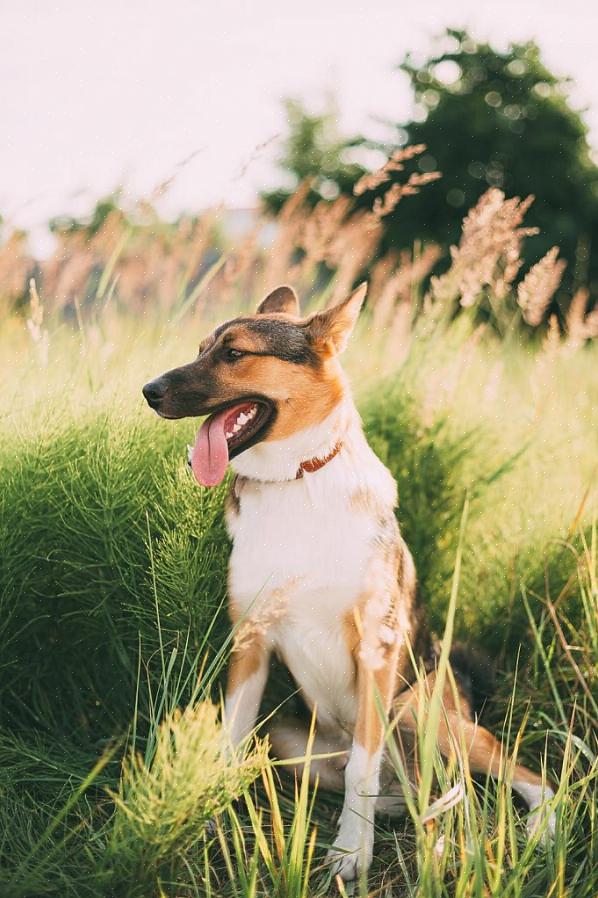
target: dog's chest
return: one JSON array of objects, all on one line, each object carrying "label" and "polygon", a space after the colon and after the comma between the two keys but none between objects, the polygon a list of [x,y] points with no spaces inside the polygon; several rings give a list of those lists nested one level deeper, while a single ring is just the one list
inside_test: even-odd
[{"label": "dog's chest", "polygon": [[346,493],[323,489],[321,480],[318,491],[311,489],[312,484],[298,482],[267,490],[243,489],[238,516],[228,522],[234,541],[229,570],[230,598],[242,620],[241,627],[255,628],[270,647],[278,653],[300,687],[309,706],[317,705],[319,721],[352,726],[355,706],[355,670],[348,639],[348,623],[352,610],[363,593],[375,530],[375,522],[352,507]]},{"label": "dog's chest", "polygon": [[229,572],[230,595],[238,611],[243,614],[252,614],[252,608],[268,602],[270,597],[285,607],[287,622],[337,619],[353,607],[363,588],[377,523],[352,507],[347,495],[324,490],[315,490],[309,482],[299,481],[262,490],[250,484],[243,487],[238,513],[228,524],[233,543]]}]

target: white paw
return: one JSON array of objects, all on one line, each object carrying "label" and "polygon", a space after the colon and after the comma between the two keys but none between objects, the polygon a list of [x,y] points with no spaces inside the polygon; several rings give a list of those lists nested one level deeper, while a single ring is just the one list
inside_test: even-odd
[{"label": "white paw", "polygon": [[371,863],[373,852],[373,827],[357,817],[351,826],[342,824],[338,835],[327,856],[327,861],[334,876],[338,875],[346,882],[357,879],[362,871],[367,871]]},{"label": "white paw", "polygon": [[548,805],[543,805],[532,810],[528,816],[526,823],[527,832],[530,839],[537,837],[538,832],[540,832],[539,841],[540,844],[545,844],[549,841],[554,840],[556,828],[556,816],[553,810],[548,807]]},{"label": "white paw", "polygon": [[536,839],[539,844],[544,844],[548,841],[554,839],[556,827],[556,820],[554,808],[555,791],[548,783],[539,784],[520,781],[513,781],[513,788],[524,800],[528,804],[529,812],[526,822],[526,826],[529,839]]}]

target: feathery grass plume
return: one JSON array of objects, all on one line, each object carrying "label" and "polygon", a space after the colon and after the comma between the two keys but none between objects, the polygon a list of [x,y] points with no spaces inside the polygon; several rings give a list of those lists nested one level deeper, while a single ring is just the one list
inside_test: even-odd
[{"label": "feathery grass plume", "polygon": [[255,779],[267,764],[267,744],[259,741],[239,759],[232,760],[227,745],[227,738],[218,720],[219,710],[209,702],[202,702],[167,714],[157,731],[153,756],[149,764],[138,754],[133,753],[124,764],[119,792],[111,793],[116,809],[107,856],[108,867],[144,877],[157,875],[161,866],[184,854],[201,841],[206,825],[211,818],[225,810]]},{"label": "feathery grass plume", "polygon": [[348,294],[358,277],[374,258],[380,241],[381,230],[377,223],[372,221],[372,213],[366,210],[360,210],[347,218],[337,232],[333,234],[324,256],[324,260],[329,267],[335,270],[334,283],[328,302],[329,306],[334,304]]},{"label": "feathery grass plume", "polygon": [[555,365],[562,352],[561,333],[557,316],[553,313],[549,319],[548,328],[542,344],[542,350],[536,355],[530,377],[530,386],[532,395],[534,399],[534,417],[536,421],[540,418],[547,403],[554,395],[555,381]]},{"label": "feathery grass plume", "polygon": [[559,248],[555,246],[550,249],[543,258],[533,265],[519,284],[517,288],[517,301],[521,309],[524,320],[531,326],[539,325],[561,281],[563,273],[567,263],[563,260],[558,258]]},{"label": "feathery grass plume", "polygon": [[256,258],[259,252],[258,247],[258,239],[261,228],[261,224],[258,222],[252,227],[241,241],[237,247],[228,258],[223,270],[223,280],[225,285],[230,286],[249,276],[252,265],[255,267]]},{"label": "feathery grass plume", "polygon": [[16,230],[11,233],[6,242],[0,245],[0,310],[5,313],[13,311],[15,305],[25,294],[28,281],[28,276],[34,268],[35,263],[27,248],[27,240],[25,232]]},{"label": "feathery grass plume", "polygon": [[44,308],[36,284],[35,279],[31,278],[29,282],[30,299],[29,316],[26,322],[28,330],[35,345],[39,360],[42,365],[46,366],[48,362],[49,346],[49,335],[47,329],[43,328],[44,316]]},{"label": "feathery grass plume", "polygon": [[434,267],[441,254],[440,248],[433,244],[424,247],[422,252],[416,255],[405,251],[401,253],[399,266],[394,273],[388,277],[373,307],[373,325],[376,330],[383,330],[393,317],[393,311],[398,303],[411,305],[413,292]]},{"label": "feathery grass plume", "polygon": [[571,302],[566,317],[566,326],[567,338],[565,344],[565,349],[569,354],[580,348],[588,340],[598,337],[598,307],[588,314],[586,312],[590,296],[589,291],[582,287],[577,290]]},{"label": "feathery grass plume", "polygon": [[388,279],[396,268],[399,260],[399,253],[395,250],[390,250],[373,262],[370,268],[369,278],[368,299],[368,305],[370,309],[374,309],[382,294]]},{"label": "feathery grass plume", "polygon": [[304,219],[303,226],[298,245],[305,251],[307,263],[317,263],[325,260],[330,249],[331,242],[337,237],[339,230],[345,222],[352,205],[352,200],[348,197],[340,196],[331,203],[323,200],[317,203],[312,213]]},{"label": "feathery grass plume", "polygon": [[549,317],[549,322],[547,332],[543,342],[543,349],[546,354],[553,356],[557,354],[560,346],[561,334],[557,316],[553,314]]},{"label": "feathery grass plume", "polygon": [[474,208],[470,210],[463,222],[462,236],[459,245],[451,247],[451,267],[442,275],[431,280],[431,301],[446,306],[460,297],[460,306],[469,307],[474,305],[483,289],[489,287],[497,298],[504,298],[521,265],[520,252],[522,240],[527,236],[537,234],[537,229],[521,227],[522,221],[534,198],[530,196],[523,200],[518,197],[506,199],[504,193],[495,187],[484,193]]},{"label": "feathery grass plume", "polygon": [[378,169],[362,176],[354,185],[353,192],[354,196],[359,196],[365,193],[376,189],[382,184],[390,180],[392,172],[404,171],[404,162],[409,160],[422,153],[426,150],[426,145],[421,144],[406,147],[395,151],[387,161]]},{"label": "feathery grass plume", "polygon": [[374,218],[378,220],[392,213],[400,201],[404,196],[413,195],[419,193],[420,188],[441,178],[442,174],[436,170],[432,172],[416,173],[412,173],[405,184],[395,183],[386,191],[382,197],[377,197],[374,202],[373,207],[373,212]]}]

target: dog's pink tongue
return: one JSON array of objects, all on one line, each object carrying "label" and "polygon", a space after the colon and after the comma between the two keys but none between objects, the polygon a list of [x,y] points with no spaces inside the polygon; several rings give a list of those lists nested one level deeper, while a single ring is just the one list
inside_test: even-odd
[{"label": "dog's pink tongue", "polygon": [[229,459],[228,446],[225,434],[225,419],[230,412],[226,410],[208,418],[202,425],[196,437],[191,464],[194,475],[198,482],[207,487],[217,486],[224,478]]}]

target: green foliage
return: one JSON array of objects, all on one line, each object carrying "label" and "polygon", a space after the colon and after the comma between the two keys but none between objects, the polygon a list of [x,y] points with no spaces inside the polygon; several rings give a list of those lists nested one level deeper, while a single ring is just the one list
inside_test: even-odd
[{"label": "green foliage", "polygon": [[381,383],[376,392],[378,396],[384,395],[384,401],[373,397],[365,405],[364,422],[369,441],[375,452],[390,469],[397,480],[399,495],[398,516],[402,533],[414,557],[422,600],[428,609],[431,625],[439,632],[444,618],[458,535],[458,523],[465,494],[460,477],[460,465],[468,446],[468,437],[451,438],[446,431],[446,425],[441,421],[427,427],[419,423],[414,401],[407,396],[401,382]]},{"label": "green foliage", "polygon": [[[417,239],[446,246],[458,242],[462,218],[490,186],[500,187],[508,196],[536,196],[526,223],[540,228],[540,234],[526,243],[525,260],[530,265],[556,244],[569,264],[564,283],[577,285],[589,281],[594,290],[598,281],[598,169],[591,158],[584,121],[568,100],[568,82],[551,72],[542,61],[538,47],[533,43],[513,44],[503,52],[486,43],[476,43],[466,31],[449,30],[440,41],[441,51],[417,63],[408,55],[399,67],[409,78],[415,101],[414,115],[409,121],[396,123],[396,142],[381,146],[361,137],[342,142],[337,134],[330,138],[331,121],[324,116],[314,117],[293,103],[286,150],[280,163],[298,179],[311,175],[315,177],[314,198],[334,196],[331,181],[338,192],[348,195],[364,169],[353,161],[366,149],[376,148],[388,154],[404,144],[425,144],[429,150],[402,173],[441,170],[443,179],[414,198],[406,197],[385,220],[385,238],[380,249],[411,247]],[[357,208],[368,206],[392,185],[392,179],[381,187],[356,199]],[[283,190],[264,197],[270,208],[277,209],[288,194]]]},{"label": "green foliage", "polygon": [[335,108],[329,103],[323,113],[310,114],[299,100],[288,99],[283,102],[289,129],[289,133],[283,145],[283,151],[278,161],[281,169],[290,175],[289,188],[285,187],[262,195],[266,208],[275,213],[279,211],[283,203],[305,178],[314,179],[310,194],[313,203],[322,197],[330,199],[339,193],[350,193],[362,170],[357,164],[343,162],[343,153],[348,141],[338,133]]},{"label": "green foliage", "polygon": [[[105,736],[109,720],[112,733],[127,726],[132,713],[140,643],[143,662],[148,663],[159,647],[148,538],[152,540],[163,637],[168,647],[186,633],[195,653],[203,643],[208,623],[217,612],[223,598],[226,538],[220,519],[221,491],[198,496],[185,469],[184,445],[168,439],[169,445],[160,447],[158,435],[138,424],[127,425],[119,414],[104,412],[86,421],[68,421],[2,446],[3,461],[0,474],[1,531],[4,548],[0,581],[3,651],[2,702],[5,714],[26,712],[34,722],[77,719],[84,735],[91,739]],[[61,703],[52,702],[56,693],[62,696]]]},{"label": "green foliage", "polygon": [[[332,837],[337,807],[334,800],[301,787],[286,793],[268,768],[261,787],[246,791],[264,758],[257,752],[244,770],[223,763],[214,709],[197,702],[218,697],[228,629],[223,611],[228,544],[222,522],[222,490],[201,490],[189,475],[184,457],[190,427],[139,414],[141,370],[161,368],[160,350],[144,333],[141,352],[124,333],[107,370],[91,348],[82,363],[78,341],[60,343],[59,364],[40,370],[35,361],[4,371],[13,410],[2,417],[0,436],[0,640],[0,895],[10,898],[123,896],[282,898],[327,895],[331,884],[319,864]],[[507,668],[493,712],[496,732],[511,712],[505,738],[534,768],[547,741],[547,775],[564,783],[556,847],[545,854],[523,847],[519,816],[505,787],[478,789],[465,774],[465,800],[422,832],[421,820],[377,824],[378,838],[371,887],[419,897],[418,874],[432,896],[516,896],[532,898],[561,876],[561,893],[590,898],[595,892],[597,773],[593,698],[596,688],[596,534],[588,528],[586,541],[568,536],[574,522],[588,520],[580,503],[594,468],[596,394],[588,373],[596,363],[592,350],[557,363],[553,392],[544,366],[540,409],[526,387],[536,375],[535,360],[512,344],[479,346],[477,356],[451,331],[434,340],[417,340],[408,366],[360,400],[369,440],[399,480],[401,526],[416,559],[424,602],[440,632],[448,606],[465,494],[471,497],[458,594],[452,591],[457,634],[500,652]],[[488,398],[488,373],[500,361],[508,375],[499,400]],[[420,760],[434,765],[442,788],[454,786],[458,771],[441,769],[429,750]],[[522,643],[527,647],[517,676],[512,661]],[[434,835],[446,836],[442,859],[434,853]],[[365,354],[358,352],[359,374],[367,381]],[[554,625],[548,601],[557,609],[560,633]],[[204,821],[216,812],[213,837]]]},{"label": "green foliage", "polygon": [[146,895],[163,876],[175,877],[185,854],[194,853],[204,840],[207,825],[213,816],[224,812],[246,789],[267,764],[267,744],[261,743],[245,757],[232,764],[219,721],[219,708],[208,702],[202,702],[167,714],[156,729],[155,746],[149,763],[133,751],[124,765],[119,792],[113,795],[116,807],[105,864],[106,873],[123,887],[128,894]]},{"label": "green foliage", "polygon": [[[444,176],[436,191],[423,192],[411,216],[414,237],[443,242],[457,243],[462,217],[490,185],[501,188],[509,196],[536,196],[526,223],[540,228],[540,234],[529,241],[528,261],[534,261],[554,245],[559,245],[578,282],[598,278],[598,254],[587,255],[598,234],[598,170],[590,158],[587,129],[579,113],[572,108],[567,97],[568,83],[550,72],[542,62],[539,49],[534,43],[513,44],[503,53],[485,43],[477,43],[464,31],[448,31],[449,48],[418,66],[408,57],[400,67],[409,77],[417,104],[418,118],[405,124],[405,136],[410,143],[426,143],[430,154],[419,162],[421,166],[440,169]],[[395,222],[389,222],[389,227],[399,227],[400,209]]]}]

